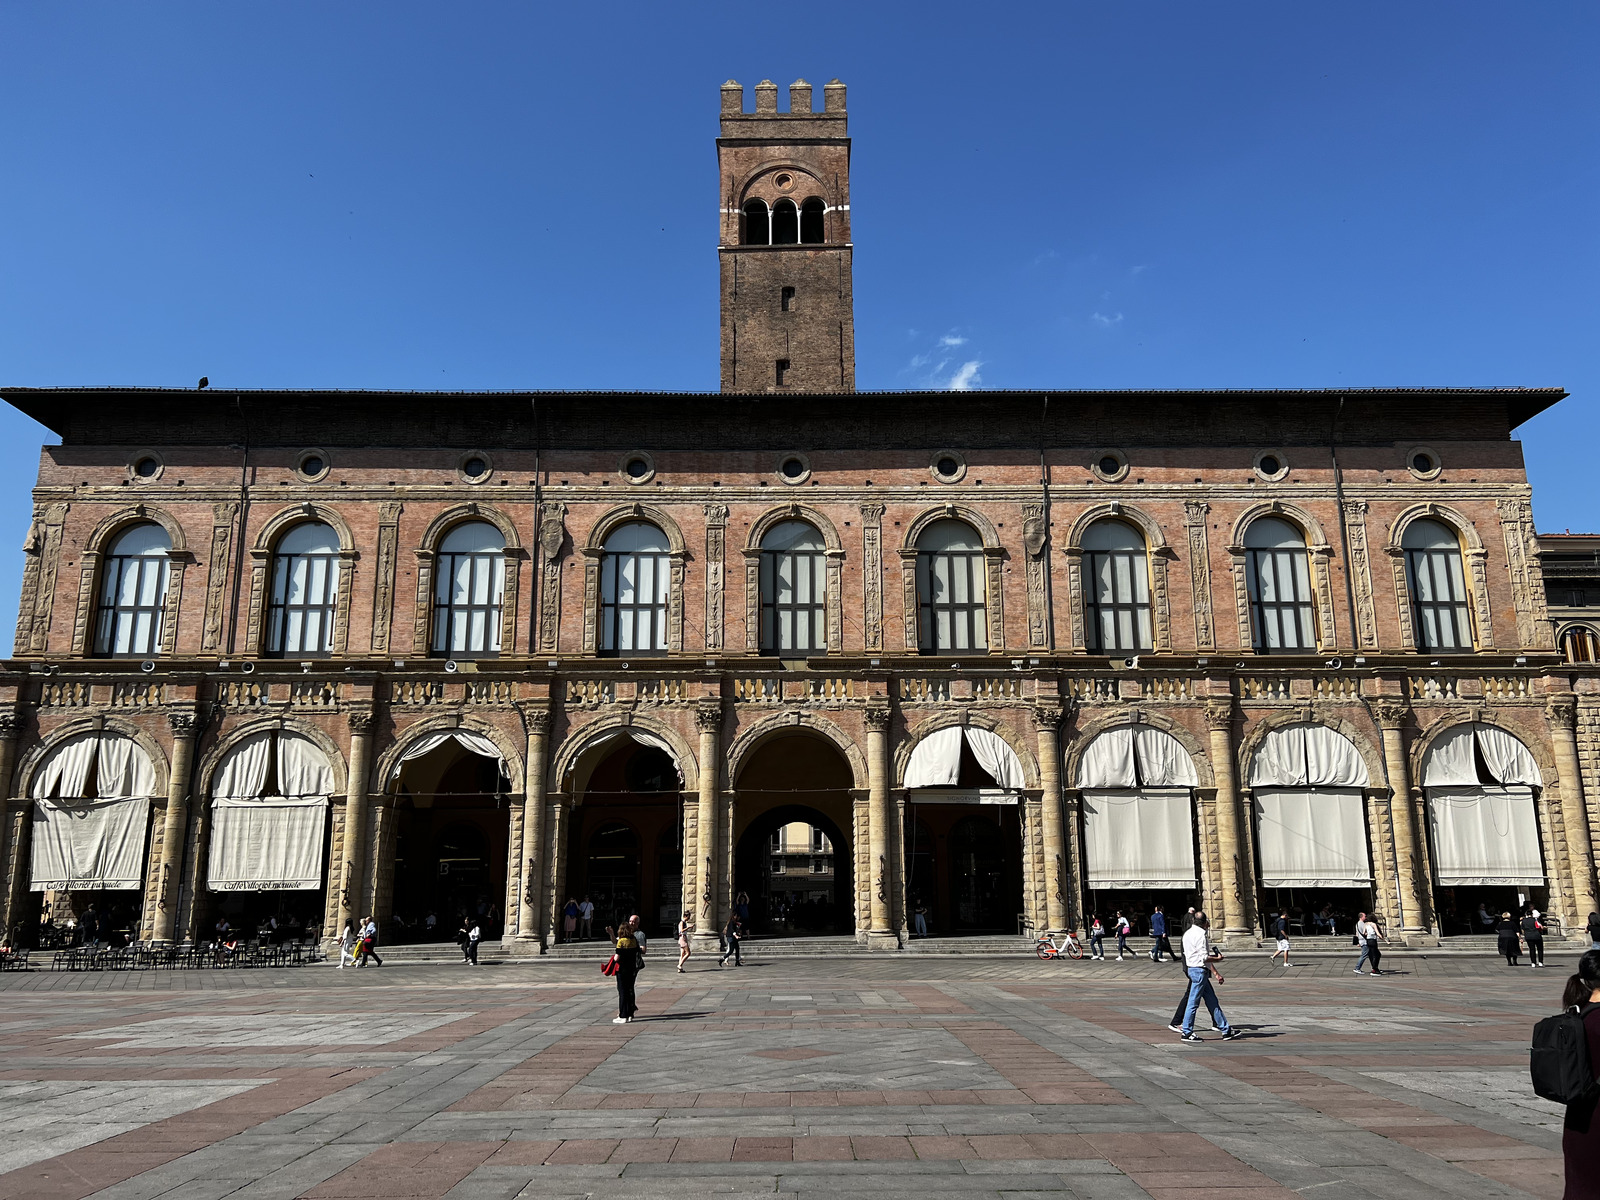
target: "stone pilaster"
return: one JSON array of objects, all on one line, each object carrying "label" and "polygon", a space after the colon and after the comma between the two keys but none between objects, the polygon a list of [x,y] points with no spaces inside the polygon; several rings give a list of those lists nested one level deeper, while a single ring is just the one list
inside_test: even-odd
[{"label": "stone pilaster", "polygon": [[1245,891],[1252,884],[1246,873],[1247,857],[1243,843],[1238,790],[1234,764],[1233,731],[1233,706],[1231,699],[1208,703],[1206,710],[1212,764],[1216,786],[1216,812],[1224,933],[1227,938],[1243,938],[1251,935]]},{"label": "stone pilaster", "polygon": [[346,792],[342,862],[336,879],[329,879],[330,887],[338,888],[339,902],[336,928],[326,935],[338,938],[346,920],[355,920],[366,914],[355,911],[367,892],[364,876],[363,849],[365,845],[369,802],[367,777],[370,769],[370,744],[375,718],[370,706],[352,708],[348,715],[350,732],[349,773]]},{"label": "stone pilaster", "polygon": [[550,707],[542,703],[519,705],[526,729],[526,747],[523,814],[519,860],[520,879],[517,941],[543,948],[541,933],[544,928],[541,909],[544,816],[549,735],[551,716]]},{"label": "stone pilaster", "polygon": [[1395,868],[1399,889],[1403,935],[1407,944],[1432,945],[1438,942],[1430,933],[1427,915],[1431,906],[1420,884],[1423,876],[1418,864],[1422,857],[1419,829],[1411,791],[1404,728],[1409,710],[1401,700],[1379,700],[1371,706],[1381,730],[1386,770],[1391,788],[1390,815],[1394,841]]},{"label": "stone pilaster", "polygon": [[200,727],[194,708],[188,706],[170,710],[168,714],[173,740],[163,832],[159,852],[159,862],[154,878],[157,891],[151,940],[159,944],[171,943],[176,925],[185,843],[188,825],[188,807],[194,751]]},{"label": "stone pilaster", "polygon": [[1067,840],[1065,836],[1061,788],[1059,730],[1063,714],[1057,705],[1041,705],[1034,708],[1032,714],[1037,734],[1039,764],[1041,780],[1041,819],[1045,864],[1045,919],[1047,931],[1053,936],[1059,936],[1069,929],[1068,895],[1071,889]]},{"label": "stone pilaster", "polygon": [[1590,833],[1584,799],[1576,736],[1576,697],[1569,692],[1549,698],[1546,710],[1558,775],[1561,820],[1565,835],[1567,854],[1566,873],[1572,905],[1568,929],[1576,936],[1589,913],[1597,911],[1594,866]]},{"label": "stone pilaster", "polygon": [[867,708],[864,715],[867,728],[869,797],[868,801],[870,897],[869,902],[871,923],[867,939],[868,950],[898,950],[900,942],[894,929],[890,890],[892,885],[890,860],[894,811],[889,789],[889,740],[890,710],[885,706],[874,705]]},{"label": "stone pilaster", "polygon": [[722,824],[718,811],[720,768],[720,739],[723,717],[720,702],[706,702],[696,707],[696,718],[699,731],[699,785],[696,856],[694,863],[685,863],[686,873],[692,871],[695,882],[695,929],[692,939],[693,947],[709,954],[717,947],[719,922],[718,899],[718,830]]}]

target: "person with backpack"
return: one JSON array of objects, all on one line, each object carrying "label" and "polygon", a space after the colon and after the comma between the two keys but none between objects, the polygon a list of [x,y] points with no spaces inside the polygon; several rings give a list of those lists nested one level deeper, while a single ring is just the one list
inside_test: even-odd
[{"label": "person with backpack", "polygon": [[1530,966],[1535,969],[1543,967],[1544,929],[1539,911],[1530,907],[1521,922],[1521,932],[1530,960]]},{"label": "person with backpack", "polygon": [[1089,931],[1091,950],[1091,958],[1095,960],[1104,960],[1103,940],[1105,935],[1105,928],[1100,917],[1096,914],[1092,919]]},{"label": "person with backpack", "polygon": [[1153,962],[1161,962],[1163,950],[1169,959],[1174,957],[1167,929],[1166,919],[1162,906],[1156,904],[1150,919],[1152,941],[1151,958]]},{"label": "person with backpack", "polygon": [[743,933],[743,925],[738,913],[734,912],[730,916],[722,932],[725,949],[719,961],[719,966],[725,966],[729,958],[733,958],[735,967],[742,966],[741,945]]},{"label": "person with backpack", "polygon": [[1124,954],[1132,955],[1127,945],[1127,938],[1132,932],[1131,921],[1120,911],[1116,911],[1114,924],[1118,950],[1117,961],[1124,961]]},{"label": "person with backpack", "polygon": [[1565,1181],[1563,1200],[1600,1200],[1600,1073],[1600,950],[1589,950],[1580,959],[1577,972],[1568,978],[1563,997],[1564,1012],[1539,1022],[1534,1029],[1530,1054],[1530,1073],[1534,1091],[1539,1097],[1566,1105],[1562,1144]]},{"label": "person with backpack", "polygon": [[1288,910],[1281,910],[1271,921],[1271,927],[1276,943],[1276,948],[1269,961],[1274,960],[1281,954],[1283,958],[1283,967],[1290,967],[1290,951]]}]

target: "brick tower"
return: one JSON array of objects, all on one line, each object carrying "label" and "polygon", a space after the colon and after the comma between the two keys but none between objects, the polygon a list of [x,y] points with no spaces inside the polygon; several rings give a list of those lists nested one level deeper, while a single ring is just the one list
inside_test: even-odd
[{"label": "brick tower", "polygon": [[721,134],[718,144],[721,202],[721,388],[728,392],[853,391],[855,376],[849,194],[850,141],[847,135],[845,85],[836,80],[824,86],[824,111],[812,112],[812,86],[801,79],[790,86],[789,112],[778,112],[776,85],[767,79],[755,86],[755,113],[743,111],[743,87],[732,80],[722,86]]}]

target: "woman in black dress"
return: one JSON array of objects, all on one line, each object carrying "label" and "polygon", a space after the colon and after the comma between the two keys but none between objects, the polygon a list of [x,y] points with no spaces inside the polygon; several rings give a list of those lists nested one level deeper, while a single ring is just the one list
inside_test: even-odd
[{"label": "woman in black dress", "polygon": [[1506,912],[1501,914],[1495,928],[1498,938],[1498,950],[1506,959],[1508,966],[1519,967],[1520,947],[1518,928],[1512,921],[1510,914]]},{"label": "woman in black dress", "polygon": [[[1565,1171],[1565,1187],[1562,1200],[1600,1200],[1600,1115],[1596,1112],[1600,1100],[1568,1105],[1563,1134],[1563,1148]],[[1584,1015],[1591,1070],[1600,1081],[1600,950],[1591,950],[1581,957],[1577,972],[1568,979],[1563,1000],[1564,1007],[1585,1004],[1591,1005]]]}]

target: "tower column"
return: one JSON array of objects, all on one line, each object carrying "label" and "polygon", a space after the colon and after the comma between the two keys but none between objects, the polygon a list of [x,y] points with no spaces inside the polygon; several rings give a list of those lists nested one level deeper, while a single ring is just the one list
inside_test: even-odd
[{"label": "tower column", "polygon": [[1039,766],[1041,779],[1041,827],[1045,857],[1046,931],[1052,936],[1061,936],[1070,928],[1067,898],[1068,880],[1068,854],[1062,807],[1059,731],[1062,714],[1060,707],[1040,705],[1034,708],[1032,714],[1037,733]]},{"label": "tower column", "polygon": [[167,716],[174,736],[159,866],[156,878],[158,893],[151,936],[154,943],[165,944],[172,942],[176,924],[179,892],[188,825],[188,805],[193,758],[199,727],[194,708],[190,706],[171,710]]},{"label": "tower column", "polygon": [[1242,937],[1250,933],[1246,915],[1244,867],[1240,833],[1239,797],[1235,773],[1232,742],[1233,706],[1230,700],[1209,702],[1206,710],[1212,765],[1216,786],[1216,807],[1221,879],[1224,933],[1226,937]]},{"label": "tower column", "polygon": [[890,898],[891,874],[889,857],[891,852],[891,826],[894,810],[890,795],[888,753],[890,711],[887,706],[875,706],[866,708],[865,718],[867,729],[869,794],[868,799],[870,906],[871,925],[867,937],[868,950],[899,950],[900,942],[893,926],[893,916]]},{"label": "tower column", "polygon": [[720,769],[720,733],[723,717],[720,703],[704,703],[696,708],[696,718],[699,730],[699,783],[697,821],[697,859],[690,867],[695,881],[695,929],[692,939],[693,948],[707,954],[714,951],[718,944],[719,915],[716,904],[719,887],[717,863],[723,860],[717,854],[718,841],[717,832],[721,824],[718,808]]},{"label": "tower column", "polygon": [[1391,790],[1390,808],[1395,848],[1395,867],[1403,910],[1402,927],[1407,943],[1427,938],[1426,907],[1419,884],[1417,828],[1412,800],[1403,726],[1409,709],[1402,701],[1386,700],[1373,703],[1372,710],[1381,730],[1386,768]]},{"label": "tower column", "polygon": [[363,844],[367,829],[368,791],[368,775],[370,768],[370,741],[375,718],[370,705],[351,709],[347,717],[351,733],[344,830],[337,922],[332,936],[336,938],[341,934],[345,922],[367,915],[354,911],[366,891],[362,874],[364,861]]},{"label": "tower column", "polygon": [[1590,913],[1597,911],[1592,843],[1584,798],[1576,738],[1576,697],[1571,692],[1551,697],[1547,705],[1547,721],[1551,734],[1558,776],[1562,822],[1566,834],[1567,870],[1573,908],[1568,926],[1575,935],[1580,929]]},{"label": "tower column", "polygon": [[543,947],[541,919],[543,836],[549,730],[551,719],[550,709],[544,704],[519,705],[525,723],[526,745],[522,835],[520,855],[521,865],[517,942]]}]

